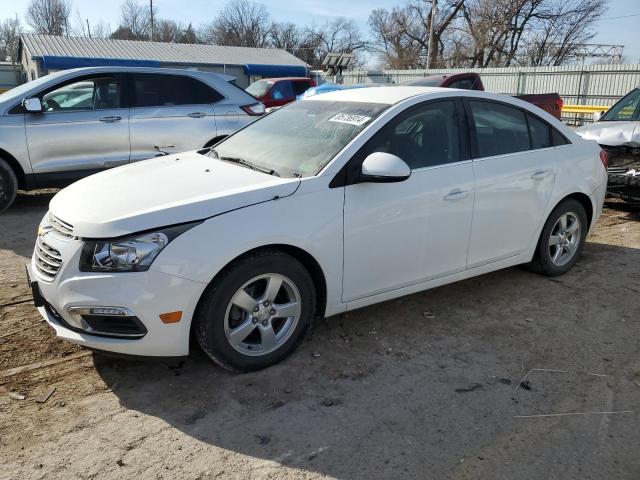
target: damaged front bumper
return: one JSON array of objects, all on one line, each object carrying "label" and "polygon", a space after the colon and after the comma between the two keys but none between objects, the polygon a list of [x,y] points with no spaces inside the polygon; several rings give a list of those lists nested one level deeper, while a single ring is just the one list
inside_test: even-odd
[{"label": "damaged front bumper", "polygon": [[602,145],[609,155],[608,180],[607,195],[611,197],[616,197],[631,203],[640,204],[640,148],[621,146],[614,147]]}]

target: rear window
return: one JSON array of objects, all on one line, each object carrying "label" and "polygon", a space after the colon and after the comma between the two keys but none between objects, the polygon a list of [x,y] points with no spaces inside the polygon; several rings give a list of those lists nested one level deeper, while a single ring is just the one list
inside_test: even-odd
[{"label": "rear window", "polygon": [[524,112],[520,110],[503,104],[479,101],[469,101],[476,132],[478,154],[479,158],[530,150],[530,142],[527,124]]},{"label": "rear window", "polygon": [[551,127],[546,123],[534,116],[529,114],[527,115],[531,137],[531,143],[532,149],[548,148],[552,146]]},{"label": "rear window", "polygon": [[305,80],[301,81],[297,81],[293,82],[293,87],[295,96],[297,96],[301,95],[309,89],[311,85],[309,81]]},{"label": "rear window", "polygon": [[159,74],[133,74],[134,92],[133,107],[140,107],[177,106],[181,105],[204,104],[214,103],[224,98],[221,94],[209,86],[194,78],[186,76]]}]

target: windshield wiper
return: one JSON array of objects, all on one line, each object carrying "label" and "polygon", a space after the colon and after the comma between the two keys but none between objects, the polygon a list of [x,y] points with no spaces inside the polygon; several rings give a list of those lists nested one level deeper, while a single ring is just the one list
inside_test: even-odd
[{"label": "windshield wiper", "polygon": [[275,170],[264,167],[259,166],[252,163],[242,158],[238,157],[229,157],[225,156],[221,157],[218,157],[216,152],[212,148],[212,151],[217,155],[215,156],[221,160],[240,164],[249,168],[253,170],[257,171],[271,175],[280,176]]}]

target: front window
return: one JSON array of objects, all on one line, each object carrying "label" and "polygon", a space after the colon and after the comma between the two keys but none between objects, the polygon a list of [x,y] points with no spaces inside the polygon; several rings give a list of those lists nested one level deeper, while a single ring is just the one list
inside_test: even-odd
[{"label": "front window", "polygon": [[640,88],[637,88],[625,96],[603,115],[600,121],[619,121],[640,120]]},{"label": "front window", "polygon": [[121,107],[121,83],[118,77],[101,77],[97,78],[89,78],[65,85],[44,94],[41,99],[44,111],[48,112],[57,111],[112,109]]},{"label": "front window", "polygon": [[261,97],[265,95],[268,91],[272,84],[272,83],[265,80],[260,80],[253,83],[248,87],[246,89],[247,92],[255,97]]},{"label": "front window", "polygon": [[284,177],[299,176],[303,177],[316,175],[327,163],[375,118],[389,106],[372,103],[326,101],[318,100],[307,100],[290,104],[268,115],[235,134],[216,146],[215,150],[219,158],[241,159],[263,169],[273,170],[277,174]]}]

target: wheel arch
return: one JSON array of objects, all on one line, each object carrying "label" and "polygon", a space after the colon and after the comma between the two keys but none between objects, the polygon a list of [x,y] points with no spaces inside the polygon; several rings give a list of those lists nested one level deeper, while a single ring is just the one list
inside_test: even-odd
[{"label": "wheel arch", "polygon": [[587,217],[588,222],[587,231],[589,231],[591,227],[593,220],[594,211],[594,206],[590,197],[582,192],[575,192],[566,196],[556,203],[554,209],[562,202],[568,199],[573,199],[577,201],[582,205],[585,210]]},{"label": "wheel arch", "polygon": [[17,178],[18,182],[18,188],[23,190],[26,186],[26,175],[20,164],[16,158],[7,151],[1,148],[0,149],[0,157],[7,162],[14,172]]},{"label": "wheel arch", "polygon": [[[327,299],[327,286],[325,274],[316,258],[305,250],[299,247],[289,244],[275,243],[265,245],[250,249],[228,261],[216,274],[208,284],[211,285],[231,267],[236,262],[244,258],[263,251],[279,251],[289,255],[302,263],[311,276],[316,292],[316,316],[323,317],[326,311]],[[200,307],[200,303],[204,297],[207,289],[205,289],[201,295],[196,307],[196,311]]]}]

